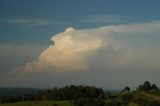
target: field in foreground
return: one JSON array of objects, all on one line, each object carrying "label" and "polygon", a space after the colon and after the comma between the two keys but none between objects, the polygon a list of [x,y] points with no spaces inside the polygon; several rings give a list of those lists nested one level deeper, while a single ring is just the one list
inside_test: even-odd
[{"label": "field in foreground", "polygon": [[[44,100],[40,101],[34,101],[22,102],[12,103],[8,103],[0,104],[0,106],[74,106],[73,101],[65,100],[67,101],[47,101]],[[138,101],[140,101],[139,105],[137,102],[132,101],[126,106],[142,106],[141,101],[142,102],[145,102],[146,103],[150,101],[158,100],[159,102],[159,98],[160,96],[154,95],[152,93],[146,92],[136,92],[131,94],[135,95],[134,96],[134,97],[136,101],[136,97]],[[123,106],[125,105],[123,103],[118,105],[119,104],[115,104],[117,100],[118,101],[119,101],[121,96],[122,96],[122,94],[117,93],[113,94],[110,94],[115,97],[117,98],[111,99],[104,99],[104,100],[106,104],[105,106]],[[150,105],[146,105],[149,106],[160,106],[159,104],[148,104]],[[145,103],[143,106],[146,106]],[[113,103],[112,104],[110,104],[108,103]],[[126,94],[128,94],[127,92]]]},{"label": "field in foreground", "polygon": [[71,102],[67,101],[34,101],[32,102],[24,102],[12,103],[0,104],[0,106],[73,106],[73,104]]},{"label": "field in foreground", "polygon": [[[69,101],[34,101],[32,102],[24,102],[12,103],[0,104],[0,106],[74,106],[73,103],[72,103]],[[132,103],[128,106],[139,106],[136,104]]]}]

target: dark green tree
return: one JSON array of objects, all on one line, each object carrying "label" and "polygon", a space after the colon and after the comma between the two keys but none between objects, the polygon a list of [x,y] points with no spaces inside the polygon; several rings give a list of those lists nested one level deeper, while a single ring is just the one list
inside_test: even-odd
[{"label": "dark green tree", "polygon": [[151,90],[152,86],[151,88],[151,85],[149,81],[145,81],[143,85],[143,90]]},{"label": "dark green tree", "polygon": [[158,90],[158,86],[157,88],[156,84],[152,84],[152,85],[151,89],[156,90]]},{"label": "dark green tree", "polygon": [[130,87],[126,86],[121,92],[123,93],[126,92],[130,92]]}]

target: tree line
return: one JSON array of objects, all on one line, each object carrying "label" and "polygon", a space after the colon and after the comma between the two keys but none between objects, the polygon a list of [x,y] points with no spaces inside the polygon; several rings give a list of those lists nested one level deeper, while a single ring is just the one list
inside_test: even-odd
[{"label": "tree line", "polygon": [[146,81],[141,85],[139,85],[135,91],[131,91],[129,86],[127,86],[117,95],[118,94],[114,95],[112,93],[108,92],[103,92],[105,91],[101,88],[98,88],[94,86],[80,85],[75,85],[65,86],[60,88],[56,87],[51,89],[42,89],[37,91],[39,92],[32,94],[28,94],[24,93],[24,95],[18,95],[20,94],[14,95],[0,95],[0,102],[3,103],[8,103],[12,102],[12,103],[16,102],[33,101],[52,100],[56,100],[61,101],[65,100],[70,101],[75,105],[73,106],[123,106],[121,105],[127,106],[131,103],[135,103],[141,106],[160,106],[160,101],[155,100],[153,99],[149,99],[143,96],[140,96],[139,93],[141,91],[149,93],[156,94],[160,97],[160,93],[158,94],[159,90],[156,84],[152,84],[148,81]]},{"label": "tree line", "polygon": [[56,88],[49,89],[45,89],[39,90],[39,91],[36,95],[34,94],[35,95],[30,94],[20,95],[16,94],[18,95],[6,96],[0,96],[0,102],[3,103],[15,102],[28,101],[32,101],[49,100],[73,100],[77,101],[74,99],[81,98],[88,98],[93,99],[97,98],[99,99],[103,99],[105,98],[105,94],[103,90],[104,89],[93,87],[95,86],[87,86],[81,85],[75,86],[77,85],[70,85],[72,86],[67,86],[60,88],[54,87]]}]

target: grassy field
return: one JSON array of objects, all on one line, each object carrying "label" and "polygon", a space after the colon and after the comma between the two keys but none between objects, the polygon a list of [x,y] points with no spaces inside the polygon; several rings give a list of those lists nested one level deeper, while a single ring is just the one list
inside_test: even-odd
[{"label": "grassy field", "polygon": [[[73,106],[73,104],[71,102],[67,101],[35,101],[31,102],[24,102],[12,103],[0,104],[0,106],[57,106],[55,105],[60,106]],[[128,106],[139,106],[137,104],[133,103],[132,103]]]},{"label": "grassy field", "polygon": [[130,103],[129,106],[140,106],[134,103]]},{"label": "grassy field", "polygon": [[[0,104],[0,106],[74,106],[72,101],[28,101],[30,102],[25,102],[11,103]],[[138,93],[134,93],[134,97],[136,98],[140,98],[147,101],[160,100],[160,97],[158,96],[153,95],[145,92],[136,92]],[[141,106],[137,104],[132,102],[132,103],[129,104],[129,106]],[[117,97],[118,100],[120,95],[118,93],[117,95],[115,94],[111,96]],[[106,99],[105,102],[107,103],[111,102],[111,99]],[[123,104],[122,106],[124,106]]]},{"label": "grassy field", "polygon": [[57,104],[57,106],[72,106],[74,105],[70,102],[68,101],[34,101],[32,102],[22,102],[14,103],[0,104],[0,106],[56,106],[55,104]]},{"label": "grassy field", "polygon": [[[30,101],[28,102],[22,102],[12,103],[8,103],[0,104],[0,106],[74,106],[72,102],[70,101]],[[130,103],[129,106],[140,106],[134,103]],[[108,101],[109,100],[105,100],[106,104]],[[123,104],[122,106],[124,106]]]},{"label": "grassy field", "polygon": [[149,97],[153,99],[158,100],[160,101],[160,96],[158,96],[145,92],[139,92],[139,94]]}]

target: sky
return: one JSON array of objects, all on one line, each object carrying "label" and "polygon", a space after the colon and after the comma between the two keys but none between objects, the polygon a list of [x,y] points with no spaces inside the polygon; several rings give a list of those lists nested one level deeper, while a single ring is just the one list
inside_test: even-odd
[{"label": "sky", "polygon": [[82,84],[93,85],[107,89],[123,89],[124,86],[129,86],[134,88],[148,79],[151,83],[155,83],[160,87],[159,79],[160,69],[160,56],[159,58],[160,50],[160,17],[159,10],[160,0],[89,0],[23,0],[0,0],[0,87],[29,87],[44,88],[74,84]]}]

